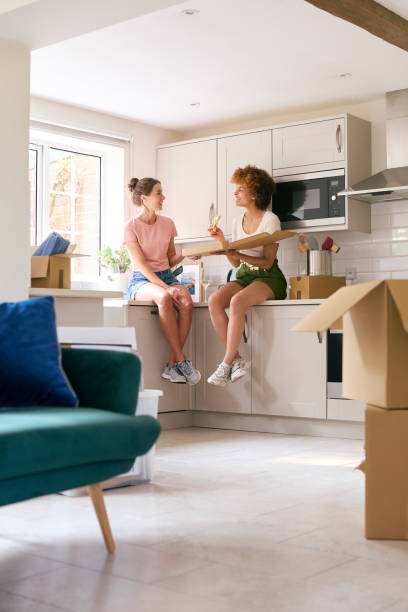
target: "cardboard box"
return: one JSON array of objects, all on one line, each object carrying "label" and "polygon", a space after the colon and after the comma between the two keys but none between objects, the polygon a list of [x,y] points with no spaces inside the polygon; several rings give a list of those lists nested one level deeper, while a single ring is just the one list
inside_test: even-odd
[{"label": "cardboard box", "polygon": [[[86,257],[86,255],[70,253],[47,256],[31,256],[31,287],[36,288],[60,288],[69,289],[71,286],[71,260],[75,257]],[[35,250],[36,247],[32,247],[32,251]]]},{"label": "cardboard box", "polygon": [[278,230],[272,233],[265,232],[246,238],[230,242],[228,240],[220,241],[213,240],[212,242],[182,249],[182,255],[186,257],[191,256],[196,256],[209,255],[222,252],[229,249],[238,250],[250,249],[255,247],[268,245],[296,235],[296,232]]},{"label": "cardboard box", "polygon": [[370,539],[408,539],[408,409],[390,411],[367,404],[365,414],[365,437],[366,453],[365,470],[366,484],[365,507],[365,536]]},{"label": "cardboard box", "polygon": [[324,298],[328,298],[333,293],[346,284],[345,277],[337,276],[317,275],[319,276],[304,276],[290,277],[289,282],[290,287],[289,294],[289,299],[301,299]]},{"label": "cardboard box", "polygon": [[342,316],[343,340],[343,397],[386,408],[395,409],[408,407],[408,281],[396,279],[363,283],[341,288],[294,327],[294,331],[324,331],[329,328],[338,327],[338,321]]}]

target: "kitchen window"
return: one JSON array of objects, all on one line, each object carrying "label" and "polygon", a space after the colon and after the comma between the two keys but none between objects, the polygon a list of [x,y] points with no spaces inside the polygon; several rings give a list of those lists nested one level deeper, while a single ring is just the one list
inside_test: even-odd
[{"label": "kitchen window", "polygon": [[89,256],[82,258],[75,258],[72,263],[72,277],[74,281],[95,281],[101,276],[97,253],[105,243],[115,247],[121,243],[124,214],[124,182],[126,146],[122,143],[108,144],[91,139],[78,138],[64,134],[35,129],[30,132],[29,169],[30,193],[30,240],[32,245],[39,244],[54,230],[77,246],[75,251]]}]

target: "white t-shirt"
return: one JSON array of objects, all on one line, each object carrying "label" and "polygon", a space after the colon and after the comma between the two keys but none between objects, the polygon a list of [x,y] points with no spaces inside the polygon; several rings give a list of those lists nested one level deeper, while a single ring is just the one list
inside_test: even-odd
[{"label": "white t-shirt", "polygon": [[[243,215],[234,219],[232,225],[232,241],[239,240],[243,238],[251,237],[264,232],[272,233],[281,229],[280,221],[277,215],[267,209],[256,231],[248,235],[243,229]],[[254,248],[240,251],[242,253],[249,256],[258,257],[263,257],[264,246]]]}]

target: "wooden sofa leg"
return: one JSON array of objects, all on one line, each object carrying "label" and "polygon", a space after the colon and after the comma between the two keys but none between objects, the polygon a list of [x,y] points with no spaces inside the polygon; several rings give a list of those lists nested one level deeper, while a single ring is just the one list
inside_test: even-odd
[{"label": "wooden sofa leg", "polygon": [[106,511],[101,484],[97,483],[87,487],[101,528],[107,550],[111,553],[115,551],[115,544],[112,535],[108,517]]}]

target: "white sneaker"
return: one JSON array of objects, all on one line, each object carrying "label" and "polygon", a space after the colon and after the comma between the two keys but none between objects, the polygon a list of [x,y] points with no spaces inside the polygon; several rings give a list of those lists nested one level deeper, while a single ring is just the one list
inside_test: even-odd
[{"label": "white sneaker", "polygon": [[171,380],[170,374],[170,370],[171,366],[167,363],[164,368],[162,374],[161,372],[161,377],[166,380]]},{"label": "white sneaker", "polygon": [[248,372],[250,368],[250,363],[241,357],[238,357],[233,360],[231,367],[231,382],[235,382],[245,376]]},{"label": "white sneaker", "polygon": [[197,384],[201,380],[201,375],[199,371],[195,368],[194,368],[189,360],[186,359],[180,362],[176,362],[175,367],[177,371],[184,379],[188,384],[193,385]]},{"label": "white sneaker", "polygon": [[181,374],[176,366],[176,364],[171,365],[173,366],[167,366],[168,368],[168,378],[169,382],[173,383],[186,384],[186,380],[184,376]]},{"label": "white sneaker", "polygon": [[216,370],[207,380],[208,383],[217,386],[224,387],[230,379],[231,369],[231,365],[224,362],[221,362],[218,366]]}]

